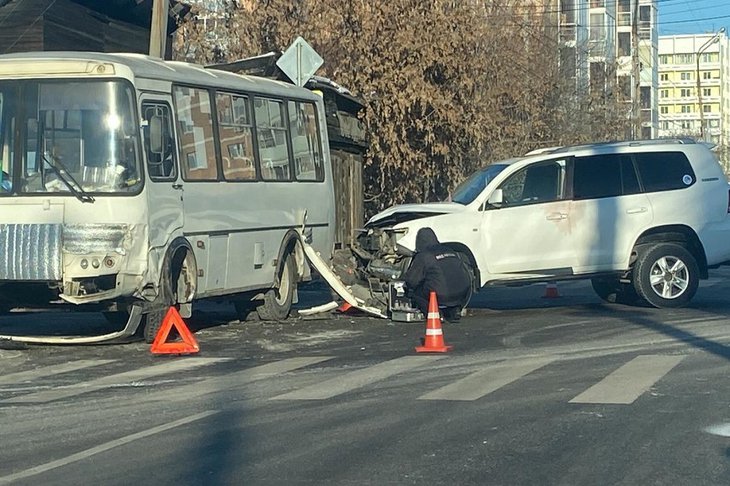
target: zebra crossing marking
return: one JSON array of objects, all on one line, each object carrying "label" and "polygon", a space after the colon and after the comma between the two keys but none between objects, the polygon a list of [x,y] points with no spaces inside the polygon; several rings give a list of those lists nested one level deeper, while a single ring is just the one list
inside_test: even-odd
[{"label": "zebra crossing marking", "polygon": [[442,356],[405,356],[376,364],[363,369],[350,372],[338,377],[315,384],[274,397],[269,400],[325,400],[385,379],[417,367],[426,365],[443,358]]},{"label": "zebra crossing marking", "polygon": [[[600,404],[631,404],[682,361],[685,356],[639,355],[620,367],[569,401],[569,403]],[[444,386],[419,396],[417,400],[475,401],[557,360],[559,356],[546,356],[510,360],[494,363]],[[289,358],[184,384],[147,394],[139,399],[143,401],[190,399],[227,390],[334,359],[333,355]],[[271,397],[269,400],[325,400],[434,362],[445,358],[444,356],[406,356],[382,362],[323,381]],[[78,383],[34,392],[0,400],[1,404],[45,403],[166,374],[188,370],[231,359],[227,358],[189,358],[101,377]],[[0,384],[21,383],[111,363],[116,360],[90,359],[69,362],[0,376]]]},{"label": "zebra crossing marking", "polygon": [[145,367],[139,369],[97,378],[75,385],[18,396],[0,401],[0,403],[10,404],[29,403],[44,403],[87,393],[123,383],[127,383],[164,374],[188,370],[228,360],[228,358],[188,358],[184,360],[174,361],[163,364]]},{"label": "zebra crossing marking", "polygon": [[234,386],[244,385],[256,381],[268,378],[291,371],[333,359],[333,356],[320,356],[318,357],[301,357],[285,359],[243,370],[212,378],[152,394],[143,400],[163,400],[178,399],[187,401],[201,396],[227,390]]},{"label": "zebra crossing marking", "polygon": [[582,393],[570,400],[570,403],[597,404],[631,404],[684,359],[684,356],[640,355],[628,362]]},{"label": "zebra crossing marking", "polygon": [[0,376],[0,385],[21,383],[35,379],[47,377],[78,370],[102,365],[112,362],[116,360],[80,360],[54,365],[46,366],[31,370],[13,373]]},{"label": "zebra crossing marking", "polygon": [[450,384],[423,395],[417,399],[421,400],[474,401],[507,385],[521,378],[526,375],[551,363],[557,359],[556,357],[546,357],[542,358],[503,362],[488,367]]}]

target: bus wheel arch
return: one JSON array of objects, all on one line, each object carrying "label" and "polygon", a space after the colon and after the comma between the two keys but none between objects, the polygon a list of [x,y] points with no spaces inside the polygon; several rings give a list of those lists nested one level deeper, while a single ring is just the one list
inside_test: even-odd
[{"label": "bus wheel arch", "polygon": [[190,304],[194,298],[197,288],[197,265],[192,248],[188,241],[183,238],[176,238],[168,247],[162,264],[160,268],[158,294],[154,301],[149,304],[146,312],[143,333],[146,342],[151,343],[159,331],[169,307],[174,306],[180,309],[184,317],[189,317],[190,311]]}]

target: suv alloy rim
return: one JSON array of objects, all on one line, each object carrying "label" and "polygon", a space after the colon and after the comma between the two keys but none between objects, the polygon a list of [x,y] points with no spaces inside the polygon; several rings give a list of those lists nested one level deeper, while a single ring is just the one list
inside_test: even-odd
[{"label": "suv alloy rim", "polygon": [[689,273],[686,265],[681,259],[671,256],[664,256],[656,261],[652,266],[650,272],[650,284],[655,293],[661,297],[667,299],[673,299],[678,297],[684,293],[689,285]]}]

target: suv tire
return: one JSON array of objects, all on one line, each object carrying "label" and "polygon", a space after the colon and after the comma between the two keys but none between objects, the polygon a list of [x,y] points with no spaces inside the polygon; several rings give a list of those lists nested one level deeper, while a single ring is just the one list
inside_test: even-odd
[{"label": "suv tire", "polygon": [[636,305],[640,303],[642,299],[635,290],[633,285],[629,283],[623,283],[619,281],[618,277],[595,277],[591,279],[592,287],[596,294],[603,300],[607,302],[628,305]]},{"label": "suv tire", "polygon": [[638,294],[651,305],[658,308],[671,308],[682,307],[688,304],[695,294],[699,284],[699,267],[695,258],[685,247],[675,243],[660,243],[649,247],[640,252],[634,268],[633,275],[634,286]]}]

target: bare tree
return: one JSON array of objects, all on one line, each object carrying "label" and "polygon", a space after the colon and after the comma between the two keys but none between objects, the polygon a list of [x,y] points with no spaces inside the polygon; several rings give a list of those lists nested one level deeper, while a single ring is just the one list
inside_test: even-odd
[{"label": "bare tree", "polygon": [[360,95],[367,105],[361,117],[368,131],[370,144],[366,169],[366,194],[371,212],[395,203],[443,199],[472,171],[497,159],[519,155],[538,147],[620,138],[629,122],[612,84],[603,91],[586,96],[577,91],[574,80],[562,73],[555,18],[543,3],[528,0],[496,1],[382,0],[240,0],[228,2],[220,33],[201,32],[199,23],[181,28],[178,57],[203,62],[230,60],[285,49],[299,34],[308,40],[326,61],[321,72]]}]

